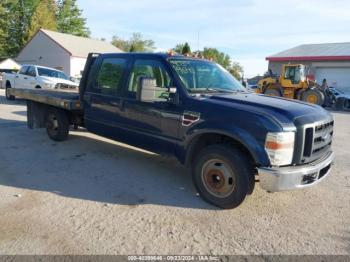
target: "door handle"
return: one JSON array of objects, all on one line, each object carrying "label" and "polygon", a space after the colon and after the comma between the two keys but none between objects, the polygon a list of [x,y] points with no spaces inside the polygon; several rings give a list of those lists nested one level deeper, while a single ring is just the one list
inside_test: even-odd
[{"label": "door handle", "polygon": [[29,78],[25,77],[23,78],[26,80]]},{"label": "door handle", "polygon": [[17,76],[16,74],[15,78],[19,78],[18,74]]}]

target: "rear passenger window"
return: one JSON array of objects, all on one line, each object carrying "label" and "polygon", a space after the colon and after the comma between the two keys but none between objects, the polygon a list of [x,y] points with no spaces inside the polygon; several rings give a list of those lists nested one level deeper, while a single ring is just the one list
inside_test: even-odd
[{"label": "rear passenger window", "polygon": [[113,95],[117,94],[121,91],[122,87],[122,79],[126,66],[127,62],[125,59],[117,58],[107,58],[103,60],[103,61],[98,74],[97,81],[97,87],[102,94]]}]

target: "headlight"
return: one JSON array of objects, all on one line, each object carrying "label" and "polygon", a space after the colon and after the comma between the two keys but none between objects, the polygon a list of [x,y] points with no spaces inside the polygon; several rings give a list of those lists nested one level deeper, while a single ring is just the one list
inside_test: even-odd
[{"label": "headlight", "polygon": [[290,165],[292,162],[294,150],[295,132],[280,132],[278,133],[268,133],[266,139],[265,145],[265,149],[270,159],[271,165],[276,166]]}]

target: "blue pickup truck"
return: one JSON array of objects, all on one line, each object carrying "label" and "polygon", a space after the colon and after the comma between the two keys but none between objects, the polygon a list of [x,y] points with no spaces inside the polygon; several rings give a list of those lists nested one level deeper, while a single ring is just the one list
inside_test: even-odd
[{"label": "blue pickup truck", "polygon": [[235,208],[243,202],[247,195],[251,194],[257,181],[264,190],[273,192],[305,188],[315,185],[324,179],[330,172],[334,156],[331,149],[334,123],[333,117],[321,107],[298,101],[255,94],[249,92],[221,66],[210,61],[168,54],[121,53],[119,54],[90,54],[85,67],[78,93],[74,93],[40,90],[9,89],[10,95],[27,99],[28,127],[33,128],[46,128],[50,138],[57,141],[67,140],[71,126],[81,126],[93,133],[161,154],[175,155],[180,162],[187,166],[192,175],[193,182],[200,195],[205,201],[222,208]]}]

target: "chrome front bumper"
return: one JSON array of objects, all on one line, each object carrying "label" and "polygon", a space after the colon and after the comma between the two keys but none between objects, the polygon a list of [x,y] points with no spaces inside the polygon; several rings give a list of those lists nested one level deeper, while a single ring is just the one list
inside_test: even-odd
[{"label": "chrome front bumper", "polygon": [[333,164],[334,158],[334,152],[329,152],[322,158],[314,162],[299,166],[295,166],[266,168],[258,168],[258,170],[260,185],[263,189],[269,192],[274,192],[290,190],[303,188],[312,186],[322,181],[326,177],[330,174],[331,168]]}]

